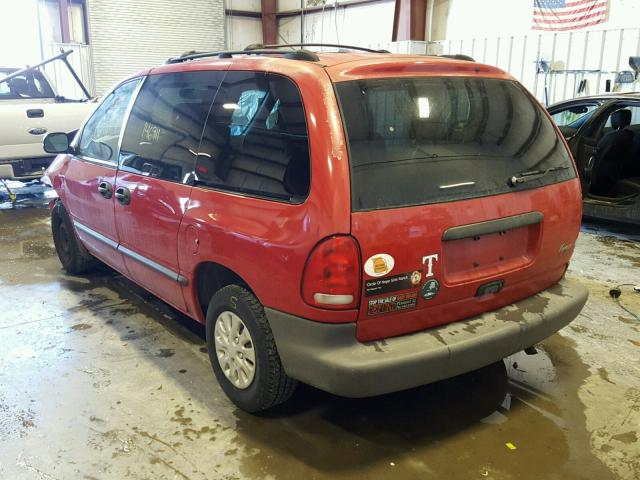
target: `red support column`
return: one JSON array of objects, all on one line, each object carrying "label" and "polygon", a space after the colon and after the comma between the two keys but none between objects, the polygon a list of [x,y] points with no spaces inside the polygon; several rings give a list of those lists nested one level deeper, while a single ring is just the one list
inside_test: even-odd
[{"label": "red support column", "polygon": [[71,41],[69,18],[68,0],[58,0],[60,18],[61,32],[61,39],[63,43],[70,43]]},{"label": "red support column", "polygon": [[277,42],[277,0],[261,0],[261,5],[262,13],[261,17],[262,21],[263,43],[264,45],[272,44],[276,44]]},{"label": "red support column", "polygon": [[392,41],[412,40],[425,41],[426,16],[427,8],[427,0],[396,0],[394,17]]}]

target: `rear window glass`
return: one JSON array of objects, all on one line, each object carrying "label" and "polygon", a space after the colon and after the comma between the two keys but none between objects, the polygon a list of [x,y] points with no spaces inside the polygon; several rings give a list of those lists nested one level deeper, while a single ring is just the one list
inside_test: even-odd
[{"label": "rear window glass", "polygon": [[[436,203],[484,196],[537,187],[574,178],[575,174],[567,149],[541,107],[514,81],[457,77],[417,78],[373,79],[343,82],[336,85],[349,145],[353,210],[367,210]],[[527,179],[512,186],[510,181],[514,176]]]},{"label": "rear window glass", "polygon": [[[7,81],[0,82],[0,99],[42,98],[54,98],[54,93],[41,72],[37,71],[28,71],[13,78]],[[5,69],[0,69],[0,80],[18,70]]]}]

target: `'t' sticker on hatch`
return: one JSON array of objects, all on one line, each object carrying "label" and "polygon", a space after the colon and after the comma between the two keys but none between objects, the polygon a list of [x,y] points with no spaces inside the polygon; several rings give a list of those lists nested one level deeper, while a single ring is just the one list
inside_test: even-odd
[{"label": "'t' sticker on hatch", "polygon": [[372,256],[365,262],[364,269],[366,274],[372,277],[379,277],[383,276],[392,271],[395,263],[393,257],[389,255],[384,253],[380,253]]}]

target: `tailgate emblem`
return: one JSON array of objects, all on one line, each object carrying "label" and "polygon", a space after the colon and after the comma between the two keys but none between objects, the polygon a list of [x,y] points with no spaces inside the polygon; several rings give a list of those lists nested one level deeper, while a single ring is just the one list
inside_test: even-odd
[{"label": "tailgate emblem", "polygon": [[30,128],[28,131],[29,134],[36,135],[42,135],[46,133],[47,133],[47,129],[42,127],[33,127],[35,128]]},{"label": "tailgate emblem", "polygon": [[372,256],[365,262],[364,269],[367,275],[374,277],[379,277],[391,272],[394,266],[395,262],[392,256],[387,254],[381,253]]}]

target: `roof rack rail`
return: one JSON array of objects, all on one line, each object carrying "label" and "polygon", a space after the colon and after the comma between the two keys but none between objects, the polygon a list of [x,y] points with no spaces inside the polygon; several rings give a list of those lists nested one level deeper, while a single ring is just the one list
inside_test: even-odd
[{"label": "roof rack rail", "polygon": [[372,53],[391,53],[387,50],[378,50],[362,47],[348,45],[324,43],[300,43],[296,44],[272,44],[268,45],[256,44],[251,44],[244,49],[248,51],[259,49],[288,48],[291,47],[329,47],[349,50],[362,51]]},{"label": "roof rack rail", "polygon": [[234,55],[280,55],[285,58],[297,60],[317,62],[319,58],[317,54],[308,50],[301,49],[288,52],[272,48],[253,48],[253,49],[221,51],[213,52],[199,52],[193,51],[187,52],[177,57],[170,58],[166,60],[165,64],[172,64],[209,57],[230,58]]}]

